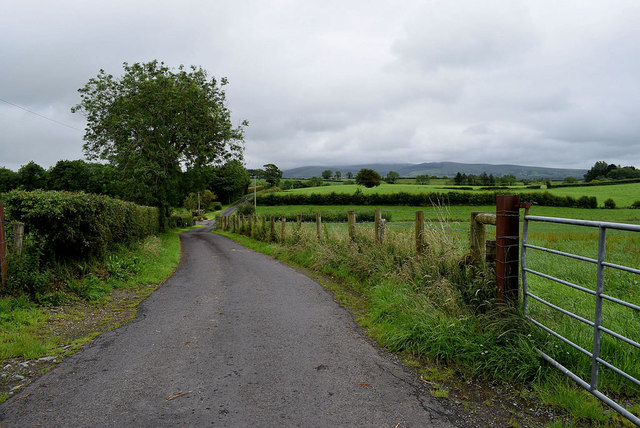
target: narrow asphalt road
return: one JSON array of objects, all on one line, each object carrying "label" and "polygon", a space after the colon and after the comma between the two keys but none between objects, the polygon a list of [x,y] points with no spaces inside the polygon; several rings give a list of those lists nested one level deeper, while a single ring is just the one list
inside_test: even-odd
[{"label": "narrow asphalt road", "polygon": [[184,426],[267,427],[278,426],[325,427],[330,426],[423,427],[470,426],[471,422],[456,415],[452,408],[431,397],[413,373],[370,344],[355,324],[351,315],[337,304],[323,287],[298,271],[208,231],[208,227],[182,234],[183,258],[175,274],[142,304],[133,322],[100,336],[0,406],[0,427],[18,426]]}]

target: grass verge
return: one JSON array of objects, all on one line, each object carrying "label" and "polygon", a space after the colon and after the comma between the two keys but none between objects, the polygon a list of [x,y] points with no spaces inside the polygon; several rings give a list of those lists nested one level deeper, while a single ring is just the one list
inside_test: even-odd
[{"label": "grass verge", "polygon": [[[291,225],[283,239],[274,239],[261,227],[254,227],[249,237],[227,232],[217,232],[247,246],[309,271],[331,289],[341,303],[355,310],[359,322],[378,343],[421,367],[425,381],[432,386],[433,396],[447,397],[477,413],[482,406],[467,399],[473,394],[465,386],[479,381],[501,391],[497,396],[484,399],[486,391],[479,395],[481,402],[497,402],[510,416],[511,425],[527,420],[526,425],[542,424],[554,417],[568,424],[593,424],[597,426],[618,426],[624,422],[620,417],[558,374],[556,370],[542,363],[535,350],[537,344],[545,342],[546,336],[524,320],[515,308],[501,306],[492,300],[493,290],[486,271],[466,269],[460,262],[466,252],[448,234],[436,228],[427,231],[428,253],[423,257],[417,257],[411,250],[413,243],[411,234],[388,231],[383,245],[374,245],[370,235],[361,231],[353,242],[342,232],[324,228],[322,239],[317,239],[314,227],[303,226],[300,232]],[[442,379],[433,374],[444,370],[455,374]],[[512,402],[525,402],[523,407],[509,407]]]},{"label": "grass verge", "polygon": [[[0,379],[0,402],[4,401],[28,383],[30,379],[41,374],[66,355],[70,354],[98,335],[129,321],[135,316],[136,306],[174,272],[180,260],[181,248],[178,234],[187,229],[178,229],[156,236],[149,237],[137,244],[129,247],[122,247],[108,255],[102,263],[91,262],[83,266],[84,275],[79,278],[68,276],[61,288],[55,292],[61,305],[38,305],[26,296],[14,297],[5,297],[0,300],[0,366],[3,375]],[[69,268],[60,268],[62,273],[69,275]]]}]

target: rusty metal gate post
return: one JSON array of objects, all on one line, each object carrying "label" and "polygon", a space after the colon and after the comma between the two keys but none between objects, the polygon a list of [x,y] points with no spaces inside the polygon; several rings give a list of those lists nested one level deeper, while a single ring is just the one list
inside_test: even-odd
[{"label": "rusty metal gate post", "polygon": [[497,296],[500,301],[517,304],[519,287],[518,278],[519,231],[519,214],[520,204],[519,195],[496,195],[496,274]]}]

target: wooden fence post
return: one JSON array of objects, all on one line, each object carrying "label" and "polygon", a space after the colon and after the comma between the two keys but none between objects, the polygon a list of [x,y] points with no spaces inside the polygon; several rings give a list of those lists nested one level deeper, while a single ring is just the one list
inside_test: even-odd
[{"label": "wooden fence post", "polygon": [[480,265],[484,259],[485,247],[485,225],[482,223],[477,221],[477,216],[483,213],[475,211],[471,213],[470,224],[470,252],[472,264],[476,266]]},{"label": "wooden fence post", "polygon": [[249,215],[248,218],[248,236],[252,236],[253,224],[252,226],[253,215]]},{"label": "wooden fence post", "polygon": [[375,243],[381,243],[380,235],[381,219],[381,211],[380,207],[375,209],[374,222],[374,235]]},{"label": "wooden fence post", "polygon": [[347,212],[348,216],[348,230],[350,239],[353,240],[355,239],[355,230],[356,216],[356,212],[354,211],[349,211]]},{"label": "wooden fence post", "polygon": [[416,250],[418,255],[422,255],[425,249],[424,240],[424,211],[417,211],[415,219],[415,230]]},{"label": "wooden fence post", "polygon": [[519,218],[520,202],[519,195],[496,195],[496,281],[497,285],[498,299],[502,301],[517,304],[519,287],[518,277],[519,233]]},{"label": "wooden fence post", "polygon": [[286,220],[286,216],[284,215],[282,215],[281,220],[281,240],[283,240],[284,242],[285,236]]},{"label": "wooden fence post", "polygon": [[4,204],[0,203],[0,283],[4,289],[6,285],[8,272],[7,265],[6,246],[5,223],[4,208]]},{"label": "wooden fence post", "polygon": [[299,233],[301,231],[302,223],[302,214],[298,214],[297,217],[297,229]]},{"label": "wooden fence post", "polygon": [[275,240],[276,236],[275,227],[275,218],[274,216],[270,216],[270,240]]},{"label": "wooden fence post", "polygon": [[485,249],[486,247],[485,255],[486,253],[485,259],[487,264],[494,264],[496,260],[496,241],[494,240],[488,240],[484,241],[486,242]]},{"label": "wooden fence post", "polygon": [[13,223],[13,250],[19,257],[22,253],[23,240],[24,232],[24,223]]},{"label": "wooden fence post", "polygon": [[316,217],[317,237],[319,241],[321,238],[321,225],[322,221],[321,217],[321,213],[317,213],[316,216]]}]

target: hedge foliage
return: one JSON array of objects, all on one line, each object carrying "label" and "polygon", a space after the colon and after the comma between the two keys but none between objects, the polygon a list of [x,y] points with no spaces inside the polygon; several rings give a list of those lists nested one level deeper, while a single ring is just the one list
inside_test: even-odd
[{"label": "hedge foliage", "polygon": [[195,218],[189,214],[172,214],[168,219],[168,227],[173,229],[174,228],[179,228],[193,226],[195,223]]},{"label": "hedge foliage", "polygon": [[57,191],[14,191],[0,195],[0,202],[4,203],[8,220],[25,223],[25,234],[33,237],[42,251],[45,259],[51,261],[60,261],[85,258],[90,256],[103,254],[111,244],[130,242],[158,232],[159,228],[159,217],[157,208],[142,206],[100,195]]},{"label": "hedge foliage", "polygon": [[[428,193],[417,194],[402,192],[384,194],[380,193],[365,194],[359,191],[352,194],[334,192],[326,194],[311,194],[295,193],[279,194],[271,193],[259,196],[257,201],[259,205],[273,206],[284,205],[358,205],[381,206],[387,205],[396,206],[400,205],[411,206],[454,205],[490,205],[495,204],[497,192],[462,192]],[[544,206],[591,208],[597,208],[597,198],[592,196],[583,196],[579,198],[555,195],[548,192],[529,192],[520,194],[520,199]]]},{"label": "hedge foliage", "polygon": [[564,183],[558,184],[552,184],[551,187],[553,188],[576,187],[584,187],[599,186],[616,185],[623,184],[638,183],[640,182],[640,178],[633,178],[631,179],[609,180],[593,180],[589,182]]},{"label": "hedge foliage", "polygon": [[[344,213],[321,213],[322,222],[333,223],[348,222],[348,215],[345,211]],[[375,211],[358,211],[356,215],[356,222],[371,222],[375,221]],[[312,213],[302,214],[301,222],[316,222],[316,214]],[[297,215],[286,215],[286,222],[297,222]],[[391,221],[392,216],[391,213],[384,212],[380,215],[387,221]],[[276,221],[280,221],[283,215],[274,215]]]}]

